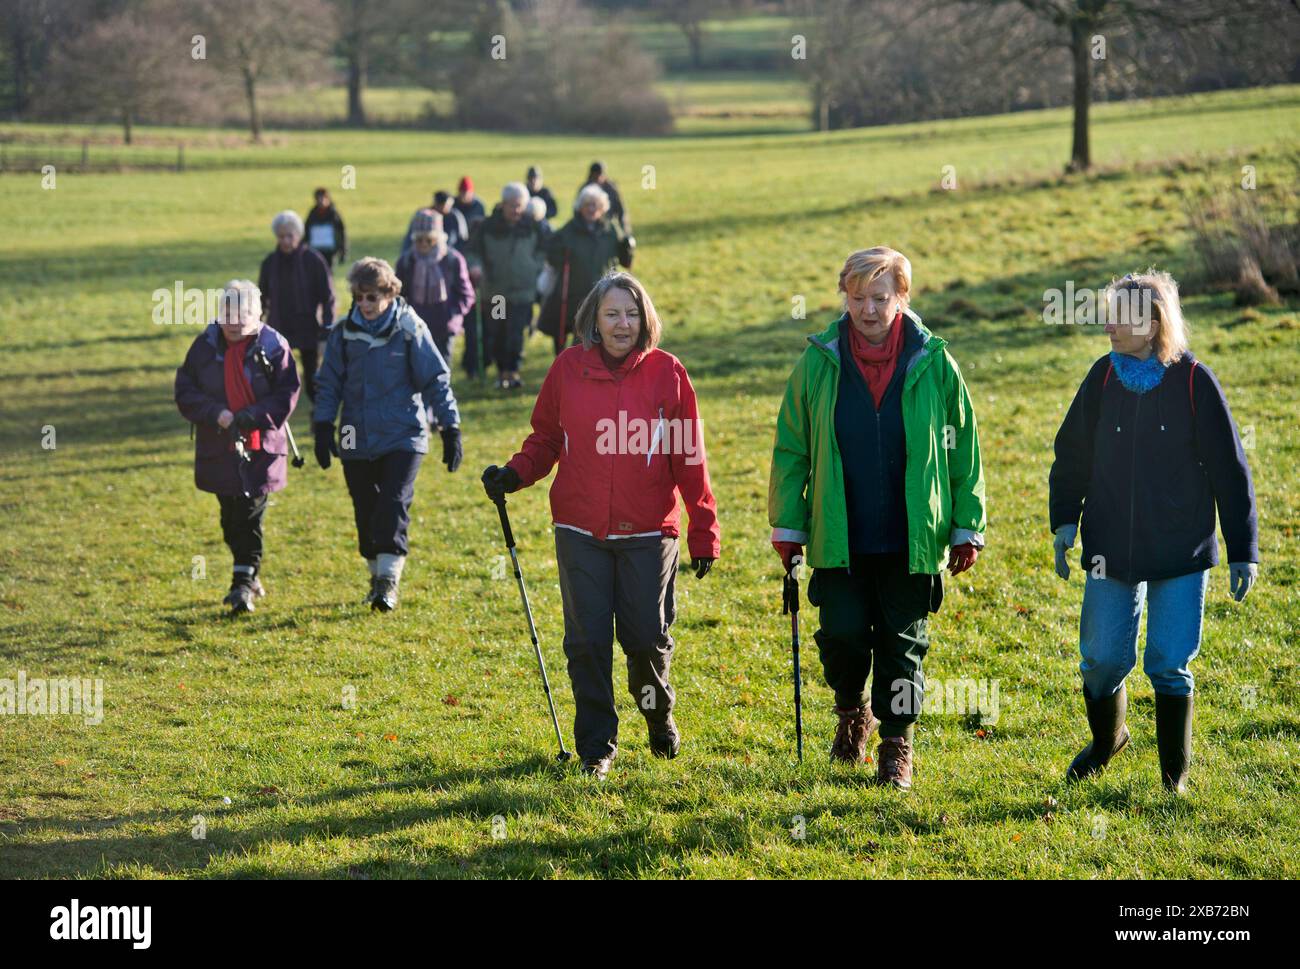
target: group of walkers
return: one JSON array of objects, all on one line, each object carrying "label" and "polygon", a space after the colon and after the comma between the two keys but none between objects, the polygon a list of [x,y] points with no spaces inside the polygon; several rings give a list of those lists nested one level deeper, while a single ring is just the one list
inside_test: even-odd
[{"label": "group of walkers", "polygon": [[[529,166],[523,181],[507,183],[489,213],[469,176],[461,177],[455,195],[438,189],[430,204],[413,212],[394,266],[412,306],[426,323],[444,360],[451,366],[458,337],[465,337],[461,366],[471,378],[495,365],[497,386],[507,391],[522,388],[521,369],[526,336],[539,329],[551,338],[557,355],[572,337],[579,304],[597,280],[617,267],[631,268],[636,243],[621,194],[602,161],[593,161],[573,203],[572,216],[557,229],[549,222],[558,216],[559,207],[538,166]],[[319,188],[305,223],[290,211],[276,217],[277,250],[265,259],[258,285],[276,316],[272,322],[301,354],[306,372],[314,376],[317,356],[310,337],[332,321],[333,297],[328,270],[347,257],[346,227],[326,188]],[[307,390],[314,395],[314,383],[309,375]]]},{"label": "group of walkers", "polygon": [[[943,602],[943,577],[972,569],[985,546],[985,484],[974,404],[946,342],[929,331],[911,306],[912,267],[901,253],[879,246],[850,254],[838,277],[845,311],[823,331],[810,336],[791,373],[776,418],[768,501],[772,544],[788,576],[804,561],[813,569],[807,597],[821,612],[816,641],[837,719],[831,758],[864,766],[877,732],[877,782],[905,790],[912,785],[914,729],[924,704],[928,619]],[[1190,353],[1176,283],[1166,273],[1150,272],[1117,280],[1110,292],[1149,295],[1150,317],[1113,319],[1105,325],[1112,349],[1084,377],[1057,435],[1048,498],[1058,574],[1064,579],[1080,524],[1087,575],[1080,621],[1081,672],[1090,742],[1068,768],[1072,781],[1096,774],[1127,744],[1125,679],[1135,666],[1138,626],[1149,599],[1145,670],[1155,689],[1158,758],[1164,786],[1183,793],[1190,764],[1193,678],[1188,668],[1199,647],[1208,570],[1217,564],[1216,509],[1227,544],[1233,596],[1241,602],[1257,577],[1257,523],[1251,474],[1224,394],[1214,374]],[[482,472],[482,486],[493,502],[546,478],[557,465],[550,496],[577,752],[588,774],[605,778],[619,747],[612,671],[615,640],[625,655],[628,689],[645,721],[652,754],[674,758],[682,746],[670,676],[683,503],[690,569],[703,580],[721,554],[720,530],[695,392],[683,362],[658,347],[664,329],[645,286],[625,271],[601,273],[589,283],[569,264],[575,341],[552,362],[533,407],[530,432],[515,456]],[[416,472],[437,428],[449,472],[461,464],[460,422],[446,356],[419,308],[449,283],[445,269],[393,270],[385,261],[367,257],[348,271],[354,308],[330,329],[312,408],[315,454],[323,469],[340,456],[355,511],[360,553],[369,566],[372,609],[396,607]],[[176,379],[177,406],[197,426],[196,485],[218,495],[223,532],[234,557],[233,609],[248,612],[258,594],[266,495],[285,486],[286,427],[300,388],[289,345],[251,283],[232,282],[223,293],[222,317],[195,340]],[[481,233],[486,278],[497,280],[510,307],[508,246]],[[508,190],[496,212],[507,238],[518,229],[520,195]]]}]

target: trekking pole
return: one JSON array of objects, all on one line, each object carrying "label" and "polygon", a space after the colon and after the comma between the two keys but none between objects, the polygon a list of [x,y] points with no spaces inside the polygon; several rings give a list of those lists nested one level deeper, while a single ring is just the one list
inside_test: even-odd
[{"label": "trekking pole", "polygon": [[[284,424],[289,445],[293,454],[292,463],[295,468],[303,468],[305,461],[298,449],[289,420],[287,417]],[[269,383],[273,382],[273,369],[264,349],[259,345],[255,353],[255,358]]]},{"label": "trekking pole", "polygon": [[799,588],[796,576],[798,567],[803,561],[802,556],[797,555],[792,558],[791,570],[783,577],[783,614],[791,615],[796,737],[798,760],[802,763],[803,756],[801,702],[801,678],[799,653],[800,645],[799,612]]},{"label": "trekking pole", "polygon": [[559,748],[556,760],[562,763],[570,759],[574,755],[565,748],[536,630],[532,612],[525,586],[516,551],[516,546],[506,507],[505,497],[495,499],[505,542],[510,555],[529,629],[530,634]]}]

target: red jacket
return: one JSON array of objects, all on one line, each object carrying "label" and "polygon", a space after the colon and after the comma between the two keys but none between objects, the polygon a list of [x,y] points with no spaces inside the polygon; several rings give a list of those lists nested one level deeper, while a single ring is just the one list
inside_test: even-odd
[{"label": "red jacket", "polygon": [[621,366],[622,380],[606,367],[598,347],[573,346],[562,352],[552,364],[537,398],[531,421],[533,430],[509,464],[526,487],[546,476],[558,460],[560,466],[550,492],[553,523],[587,532],[597,538],[653,534],[679,536],[679,491],[689,513],[688,550],[692,557],[719,557],[720,531],[708,474],[696,396],[684,366],[674,356],[661,350],[633,351]]}]

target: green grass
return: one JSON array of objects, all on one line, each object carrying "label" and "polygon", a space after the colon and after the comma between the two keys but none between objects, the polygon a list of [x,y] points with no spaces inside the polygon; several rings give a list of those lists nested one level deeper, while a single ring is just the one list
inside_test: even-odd
[{"label": "green grass", "polygon": [[[1063,111],[820,134],[622,140],[403,133],[277,133],[268,147],[195,146],[193,172],[64,176],[47,192],[34,174],[0,176],[0,506],[0,675],[103,677],[105,720],[0,716],[0,877],[471,876],[1297,877],[1299,714],[1296,657],[1297,307],[1239,311],[1224,294],[1187,298],[1194,348],[1226,385],[1239,424],[1254,428],[1253,465],[1261,522],[1262,581],[1243,607],[1228,601],[1226,568],[1214,571],[1200,658],[1193,796],[1175,803],[1159,791],[1149,682],[1131,678],[1133,744],[1097,782],[1067,789],[1060,776],[1085,736],[1076,672],[1080,583],[1053,576],[1045,497],[1052,436],[1079,379],[1103,348],[1096,334],[1039,321],[1044,287],[1095,284],[1147,264],[1195,272],[1178,193],[1238,184],[1242,164],[1255,164],[1262,189],[1296,182],[1300,88],[1290,87],[1097,108],[1094,153],[1108,168],[1092,179],[1059,177],[1070,135]],[[267,600],[246,622],[219,617],[228,563],[211,497],[193,490],[188,430],[171,403],[171,378],[195,330],[150,323],[150,294],[179,280],[201,288],[253,273],[270,243],[269,216],[356,165],[357,189],[335,192],[358,254],[389,256],[412,208],[468,170],[487,194],[537,160],[561,197],[576,186],[593,156],[609,161],[638,227],[638,267],[666,322],[665,346],[684,360],[700,394],[723,530],[724,558],[704,582],[681,576],[674,676],[686,746],[678,761],[654,761],[615,665],[625,732],[612,777],[601,789],[550,762],[553,741],[512,581],[501,579],[497,519],[477,486],[477,469],[508,456],[525,434],[531,401],[457,382],[465,416],[466,466],[454,476],[430,461],[419,478],[402,609],[380,618],[355,605],[364,583],[340,469],[295,471],[268,516]],[[848,250],[890,243],[913,257],[917,311],[952,345],[978,406],[988,478],[989,546],[972,573],[952,583],[934,624],[927,676],[1000,681],[1000,719],[982,738],[963,716],[926,715],[918,728],[916,790],[899,797],[825,761],[833,721],[811,638],[816,612],[805,611],[805,765],[795,766],[787,633],[765,515],[768,454],[779,393],[804,340],[836,311],[835,277]],[[545,487],[514,498],[511,512],[566,735],[573,712],[560,652],[561,620]],[[536,388],[551,357],[539,338],[529,345],[525,379]],[[958,190],[936,190],[945,164],[957,166]],[[793,297],[806,298],[809,320],[790,319]],[[42,426],[56,427],[57,449],[41,449]],[[293,419],[300,441],[309,437],[306,406]],[[656,188],[640,188],[642,165],[655,165]],[[194,556],[206,557],[207,578],[191,579]],[[207,839],[191,838],[194,817],[206,818]]]}]

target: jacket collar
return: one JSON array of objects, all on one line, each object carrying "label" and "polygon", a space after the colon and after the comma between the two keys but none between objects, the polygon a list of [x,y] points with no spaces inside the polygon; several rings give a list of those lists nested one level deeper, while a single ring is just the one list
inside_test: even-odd
[{"label": "jacket collar", "polygon": [[[591,379],[604,380],[614,380],[613,374],[606,365],[603,359],[598,345],[593,344],[590,348],[584,348],[581,353],[580,360],[583,376]],[[626,375],[630,375],[650,353],[638,348],[631,351],[628,356],[624,371]]]},{"label": "jacket collar", "polygon": [[[907,361],[905,373],[908,377],[936,356],[938,352],[946,346],[946,341],[934,335],[924,325],[918,314],[908,308],[902,311],[904,318],[900,324],[909,328],[908,337],[920,339],[920,347]],[[809,335],[806,339],[829,357],[834,366],[838,367],[840,363],[839,341],[842,327],[851,325],[848,314],[844,312],[821,333]]]}]

